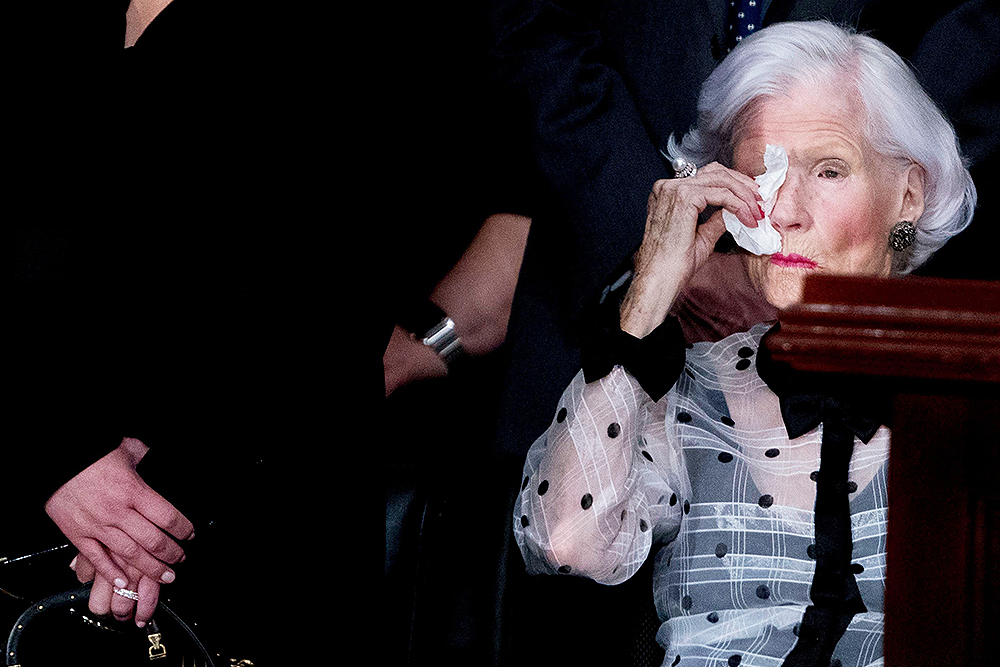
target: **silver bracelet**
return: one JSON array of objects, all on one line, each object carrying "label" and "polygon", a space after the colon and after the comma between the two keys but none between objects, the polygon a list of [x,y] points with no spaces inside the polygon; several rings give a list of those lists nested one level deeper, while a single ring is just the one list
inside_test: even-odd
[{"label": "silver bracelet", "polygon": [[435,327],[428,331],[422,342],[425,346],[430,347],[448,366],[464,354],[464,349],[461,344],[461,338],[456,334],[454,321],[449,317],[445,316]]}]

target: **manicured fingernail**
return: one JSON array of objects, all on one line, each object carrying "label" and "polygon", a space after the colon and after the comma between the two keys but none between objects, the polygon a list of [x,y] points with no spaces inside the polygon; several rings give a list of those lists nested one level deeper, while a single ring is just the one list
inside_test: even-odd
[{"label": "manicured fingernail", "polygon": [[186,561],[186,554],[183,554],[181,558],[178,562],[178,563],[182,563]]},{"label": "manicured fingernail", "polygon": [[118,588],[126,588],[127,586],[127,581],[124,580],[120,578],[116,578],[114,581],[114,585]]},{"label": "manicured fingernail", "polygon": [[164,572],[160,580],[164,583],[172,583],[176,577],[174,572],[168,570],[168,571]]},{"label": "manicured fingernail", "polygon": [[69,565],[70,569],[74,570],[75,571],[78,558],[78,556],[75,556]]},{"label": "manicured fingernail", "polygon": [[144,621],[137,621],[136,623],[137,627],[142,628],[144,628],[146,624],[146,622]]}]

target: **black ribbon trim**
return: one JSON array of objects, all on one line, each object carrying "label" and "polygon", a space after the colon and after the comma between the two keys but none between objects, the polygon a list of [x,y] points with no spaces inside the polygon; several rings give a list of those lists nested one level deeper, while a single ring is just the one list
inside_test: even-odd
[{"label": "black ribbon trim", "polygon": [[767,347],[767,338],[779,328],[775,326],[761,341],[757,363],[758,373],[779,398],[782,415],[789,438],[796,438],[823,424],[820,469],[818,473],[815,511],[816,569],[809,596],[814,603],[807,608],[800,627],[798,641],[783,663],[783,667],[811,667],[828,665],[835,649],[855,614],[866,611],[851,565],[853,547],[847,479],[856,436],[867,444],[883,422],[884,397],[861,391],[857,385],[850,387],[842,383],[795,371],[786,364],[774,361]]},{"label": "black ribbon trim", "polygon": [[617,322],[612,326],[602,326],[591,332],[581,351],[582,365],[586,382],[590,383],[605,377],[618,364],[622,365],[639,383],[642,388],[656,402],[671,389],[683,370],[685,359],[685,344],[682,331],[676,318],[669,317],[651,333],[641,339],[635,337],[621,330]]},{"label": "black ribbon trim", "polygon": [[618,268],[600,300],[584,318],[584,332],[581,348],[581,362],[586,382],[591,383],[608,375],[616,365],[621,365],[635,378],[646,393],[655,401],[660,400],[676,382],[684,368],[686,346],[682,330],[676,318],[669,317],[648,335],[640,339],[620,330],[620,306],[631,283],[632,275],[631,255]]}]

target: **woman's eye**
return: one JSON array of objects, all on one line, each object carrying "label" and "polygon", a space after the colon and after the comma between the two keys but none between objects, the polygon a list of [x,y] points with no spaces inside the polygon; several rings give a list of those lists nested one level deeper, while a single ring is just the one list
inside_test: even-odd
[{"label": "woman's eye", "polygon": [[840,174],[839,172],[833,169],[826,169],[819,172],[819,176],[822,178],[833,179],[839,178]]}]

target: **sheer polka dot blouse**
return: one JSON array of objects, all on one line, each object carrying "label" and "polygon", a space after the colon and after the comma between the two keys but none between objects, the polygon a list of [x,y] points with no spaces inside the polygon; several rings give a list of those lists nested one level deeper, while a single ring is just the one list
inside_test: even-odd
[{"label": "sheer polka dot blouse", "polygon": [[[683,373],[670,391],[655,403],[624,368],[616,366],[606,377],[588,384],[579,372],[561,397],[549,429],[530,447],[513,518],[514,531],[529,573],[588,577],[605,584],[617,584],[634,575],[656,544],[663,544],[656,557],[653,593],[661,624],[656,640],[666,649],[666,665],[762,665],[778,667],[796,644],[815,569],[814,513],[823,426],[790,441],[781,418],[778,399],[756,373],[757,349],[766,324],[714,344],[698,344],[688,351]],[[881,665],[888,431],[883,426],[867,444],[855,440],[848,481],[853,545],[852,569],[868,611],[854,616],[832,655],[844,665]]]}]

